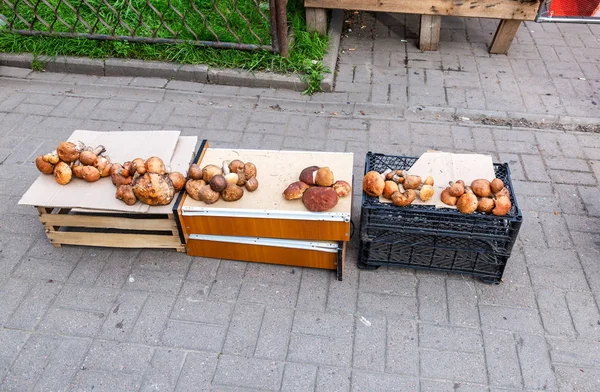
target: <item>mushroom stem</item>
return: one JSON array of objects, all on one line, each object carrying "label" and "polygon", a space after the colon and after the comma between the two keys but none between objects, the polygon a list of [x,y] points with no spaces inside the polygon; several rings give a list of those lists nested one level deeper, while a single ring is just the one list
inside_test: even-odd
[{"label": "mushroom stem", "polygon": [[222,164],[222,168],[223,174],[224,176],[230,173],[232,173],[231,172],[229,168],[230,161],[228,160],[224,160]]},{"label": "mushroom stem", "polygon": [[97,156],[106,151],[105,147],[103,145],[99,145],[93,149],[92,152]]}]

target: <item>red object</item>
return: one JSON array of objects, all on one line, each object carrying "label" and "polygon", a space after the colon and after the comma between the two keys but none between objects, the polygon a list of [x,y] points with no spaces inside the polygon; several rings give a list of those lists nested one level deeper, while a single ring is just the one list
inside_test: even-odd
[{"label": "red object", "polygon": [[549,11],[549,15],[553,17],[568,16],[575,16],[586,17],[593,16],[595,12],[598,8],[600,3],[600,0],[552,0]]}]

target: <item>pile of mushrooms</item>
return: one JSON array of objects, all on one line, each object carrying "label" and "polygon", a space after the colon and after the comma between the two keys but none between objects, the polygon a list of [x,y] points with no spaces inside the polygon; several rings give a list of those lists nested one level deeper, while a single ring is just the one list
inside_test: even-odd
[{"label": "pile of mushrooms", "polygon": [[491,182],[486,179],[478,179],[473,181],[470,186],[466,186],[463,180],[459,180],[455,182],[450,182],[448,187],[441,193],[441,199],[443,203],[452,206],[456,206],[461,213],[467,214],[471,214],[476,211],[484,213],[491,213],[497,216],[504,216],[509,212],[512,206],[509,191],[506,189],[502,180],[498,178],[494,178]]},{"label": "pile of mushrooms", "polygon": [[244,189],[249,192],[253,192],[258,188],[257,171],[256,166],[251,162],[245,163],[237,159],[232,161],[226,160],[219,166],[212,164],[207,165],[201,168],[195,163],[190,166],[188,173],[189,180],[186,185],[186,191],[189,196],[195,200],[202,201],[207,204],[212,204],[216,202],[221,198],[225,201],[229,202],[233,202],[242,198],[244,194]]},{"label": "pile of mushrooms", "polygon": [[309,166],[301,171],[299,177],[299,181],[294,182],[285,189],[282,194],[286,200],[293,200],[302,199],[303,204],[309,211],[318,212],[323,212],[334,208],[337,204],[340,197],[345,197],[351,193],[352,189],[348,182],[341,180],[335,181],[333,173],[329,167]]},{"label": "pile of mushrooms", "polygon": [[105,147],[101,145],[94,148],[87,146],[81,142],[73,143],[68,141],[59,143],[56,150],[44,155],[37,157],[35,161],[36,166],[41,173],[48,174],[53,174],[55,179],[59,184],[64,185],[68,184],[74,177],[82,179],[88,182],[93,182],[97,181],[102,177],[110,176],[112,164],[107,156],[102,155],[105,151]]},{"label": "pile of mushrooms", "polygon": [[410,205],[418,196],[421,201],[428,201],[433,197],[434,191],[434,181],[433,177],[429,176],[423,181],[421,177],[417,175],[410,175],[406,170],[395,170],[387,169],[382,173],[375,171],[370,171],[363,177],[363,189],[368,196],[375,197],[382,196],[387,199],[391,200],[393,204],[401,207]]},{"label": "pile of mushrooms", "polygon": [[186,179],[182,173],[178,172],[168,172],[163,160],[158,157],[154,156],[145,160],[138,158],[121,164],[117,163],[113,163],[110,173],[113,184],[118,188],[115,197],[128,205],[132,205],[139,201],[152,206],[167,205],[173,200],[174,195],[185,187]]}]

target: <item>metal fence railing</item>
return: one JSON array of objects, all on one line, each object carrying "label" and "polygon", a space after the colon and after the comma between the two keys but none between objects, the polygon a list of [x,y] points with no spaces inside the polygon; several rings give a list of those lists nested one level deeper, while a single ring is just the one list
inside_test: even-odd
[{"label": "metal fence railing", "polygon": [[274,51],[287,57],[287,16],[286,12],[287,0],[0,0],[0,16],[11,32],[24,35],[40,35],[70,37],[79,37],[104,40],[121,40],[152,43],[187,43],[222,48],[229,48],[253,50],[260,49]]}]

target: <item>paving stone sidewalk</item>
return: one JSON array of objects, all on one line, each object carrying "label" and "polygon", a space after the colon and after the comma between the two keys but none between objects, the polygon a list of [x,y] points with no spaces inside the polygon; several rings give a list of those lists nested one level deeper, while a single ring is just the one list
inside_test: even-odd
[{"label": "paving stone sidewalk", "polygon": [[[207,86],[158,80],[29,73],[25,70],[0,68],[0,157],[0,391],[336,391],[597,391],[600,384],[600,186],[600,134],[489,126],[440,121],[408,111],[363,115],[356,103],[303,100],[284,99],[285,92]],[[346,151],[354,153],[354,196],[358,200],[366,151],[415,156],[430,148],[459,152],[489,153],[497,161],[509,162],[525,220],[501,285],[488,285],[469,277],[403,269],[357,270],[358,233],[353,234],[342,283],[329,271],[191,257],[171,251],[74,247],[52,248],[33,208],[16,205],[20,197],[37,176],[33,157],[48,151],[76,129],[115,131],[128,130],[175,129],[210,140],[212,147]],[[355,201],[352,218],[358,224],[360,205]]]}]

